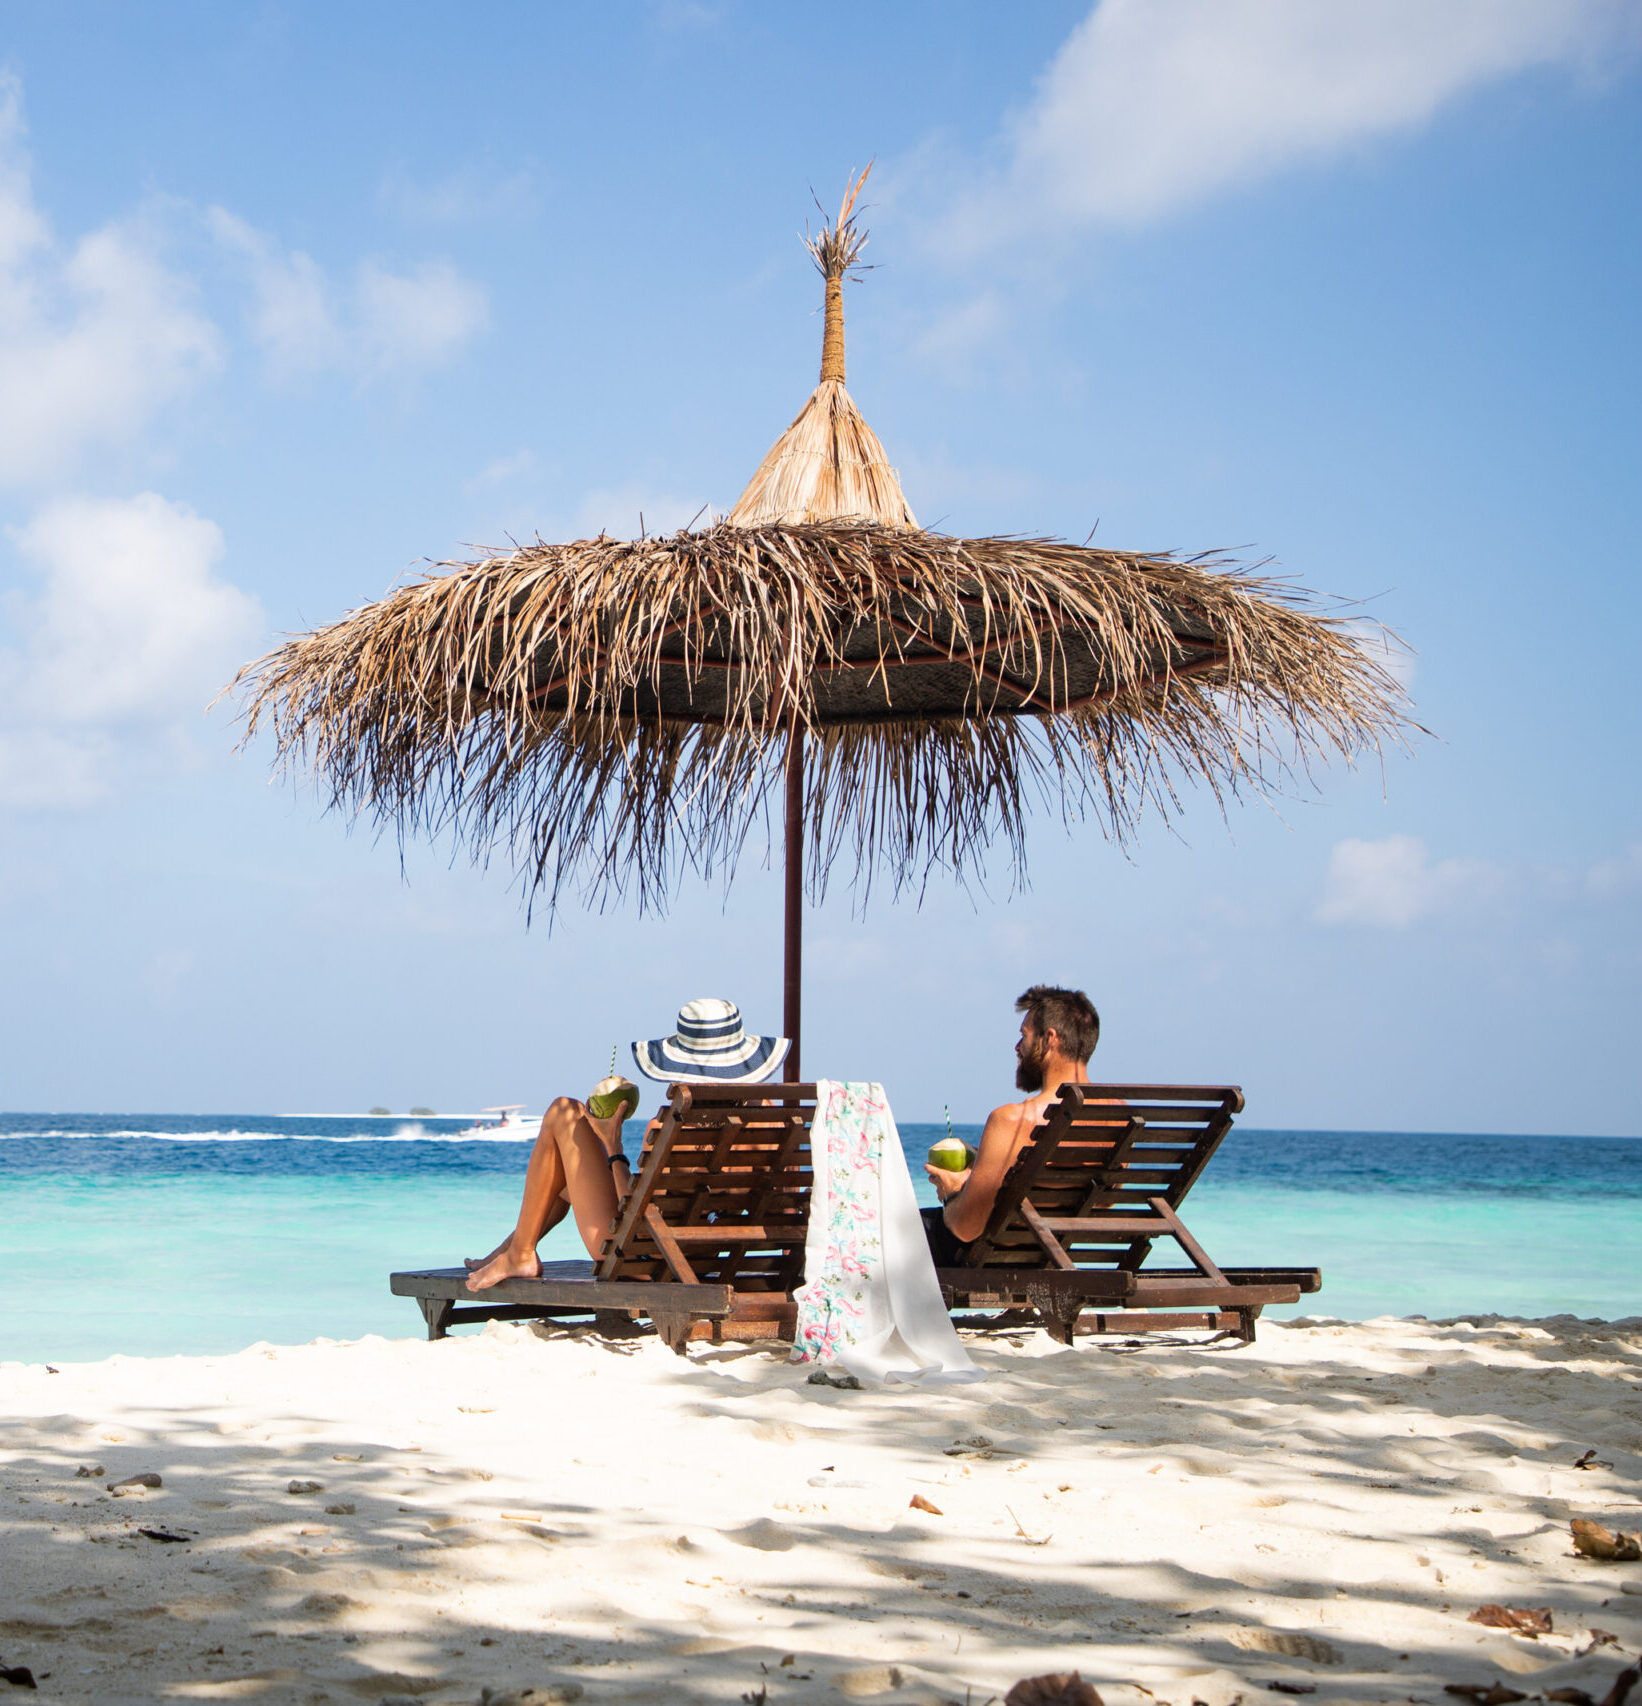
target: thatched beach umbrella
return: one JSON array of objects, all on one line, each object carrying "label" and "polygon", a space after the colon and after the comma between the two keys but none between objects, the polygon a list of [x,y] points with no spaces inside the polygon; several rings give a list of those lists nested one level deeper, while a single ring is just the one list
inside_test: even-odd
[{"label": "thatched beach umbrella", "polygon": [[271,727],[280,762],[312,767],[332,803],[406,832],[455,832],[481,857],[503,846],[518,860],[528,895],[554,904],[568,887],[597,902],[633,889],[641,908],[663,905],[684,871],[727,874],[784,787],[786,904],[784,1021],[790,1078],[799,1075],[801,914],[806,864],[814,896],[842,854],[863,891],[875,874],[919,886],[940,867],[963,879],[999,839],[1019,874],[1030,807],[1048,801],[1070,822],[1092,816],[1121,840],[1149,805],[1171,817],[1181,780],[1203,782],[1217,800],[1281,785],[1320,755],[1353,756],[1399,728],[1399,691],[1343,619],[1318,613],[1307,596],[1211,558],[1115,551],[1028,537],[955,538],[920,528],[882,447],[845,388],[842,288],[866,241],[853,212],[860,180],[809,247],[826,283],[821,381],[724,520],[665,536],[533,544],[450,564],[327,627],[291,639],[247,670],[249,731]]}]

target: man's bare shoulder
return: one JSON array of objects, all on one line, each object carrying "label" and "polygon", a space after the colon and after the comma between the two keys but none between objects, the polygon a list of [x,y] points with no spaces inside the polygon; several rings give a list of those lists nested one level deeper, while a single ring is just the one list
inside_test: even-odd
[{"label": "man's bare shoulder", "polygon": [[[1004,1104],[994,1108],[988,1116],[984,1132],[999,1131],[1014,1137],[1022,1136],[1045,1122],[1059,1101],[1058,1097],[1039,1094],[1015,1103]],[[1123,1106],[1122,1101],[1103,1097],[1086,1097],[1086,1106]]]},{"label": "man's bare shoulder", "polygon": [[1000,1133],[1011,1138],[1021,1137],[1042,1121],[1041,1098],[1032,1097],[1017,1103],[1004,1104],[992,1110],[983,1129],[983,1143],[988,1133]]}]

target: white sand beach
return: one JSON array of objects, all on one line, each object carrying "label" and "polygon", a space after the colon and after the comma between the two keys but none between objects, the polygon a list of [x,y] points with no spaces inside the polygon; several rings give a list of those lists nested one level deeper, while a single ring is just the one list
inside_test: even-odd
[{"label": "white sand beach", "polygon": [[[1026,1675],[1079,1668],[1113,1706],[1222,1706],[1311,1691],[1316,1702],[1442,1701],[1444,1684],[1502,1682],[1526,1695],[1574,1685],[1600,1698],[1642,1645],[1642,1564],[1598,1563],[1571,1552],[1569,1518],[1642,1528],[1642,1323],[1481,1321],[1263,1324],[1252,1348],[1083,1341],[1068,1351],[1038,1332],[969,1340],[988,1381],[938,1392],[822,1388],[768,1349],[695,1347],[684,1362],[654,1342],[499,1323],[472,1337],[255,1347],[233,1356],[0,1366],[0,1659],[33,1669],[44,1701],[394,1701],[781,1702],[986,1702]],[[1482,1603],[1551,1608],[1554,1633],[1531,1640],[1467,1621]],[[161,1488],[113,1498],[111,1482],[157,1472]],[[1574,1468],[1587,1450],[1612,1467]]]}]

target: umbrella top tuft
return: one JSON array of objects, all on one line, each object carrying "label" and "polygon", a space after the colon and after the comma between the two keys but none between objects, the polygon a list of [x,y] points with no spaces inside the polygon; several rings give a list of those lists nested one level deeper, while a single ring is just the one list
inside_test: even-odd
[{"label": "umbrella top tuft", "polygon": [[870,170],[870,163],[846,192],[836,220],[824,222],[820,234],[805,241],[825,282],[825,316],[820,381],[796,418],[767,453],[727,518],[731,526],[755,528],[847,521],[909,532],[919,527],[881,443],[846,390],[842,290],[844,278],[858,265],[868,234],[856,224],[856,200]]}]

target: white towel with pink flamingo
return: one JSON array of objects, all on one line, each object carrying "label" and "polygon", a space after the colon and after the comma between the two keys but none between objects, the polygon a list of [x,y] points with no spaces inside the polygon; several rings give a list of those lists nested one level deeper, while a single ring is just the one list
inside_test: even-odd
[{"label": "white towel with pink flamingo", "polygon": [[837,1365],[863,1381],[935,1384],[986,1378],[959,1341],[940,1291],[897,1129],[881,1084],[819,1080],[811,1143],[814,1180],[806,1243],[806,1283],[795,1292],[798,1308],[793,1360]]}]

